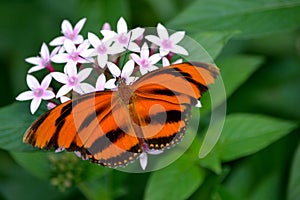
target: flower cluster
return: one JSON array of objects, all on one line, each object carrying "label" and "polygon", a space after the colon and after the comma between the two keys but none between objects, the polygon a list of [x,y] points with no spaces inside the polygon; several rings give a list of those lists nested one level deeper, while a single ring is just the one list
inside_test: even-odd
[{"label": "flower cluster", "polygon": [[[133,83],[138,77],[156,69],[162,66],[167,66],[171,63],[181,63],[182,59],[176,60],[176,55],[188,55],[187,50],[177,44],[184,38],[185,32],[181,31],[169,34],[166,28],[160,24],[157,25],[157,35],[146,35],[146,28],[137,28],[129,30],[124,19],[121,17],[117,23],[117,31],[113,31],[108,23],[104,24],[99,34],[88,33],[86,40],[80,33],[86,21],[86,18],[82,19],[73,27],[67,19],[63,21],[61,27],[61,31],[63,35],[52,40],[49,44],[53,49],[50,54],[48,46],[43,42],[39,56],[27,58],[26,62],[35,65],[28,70],[27,80],[27,84],[31,91],[24,91],[15,98],[20,101],[31,100],[30,110],[33,115],[39,107],[42,100],[48,100],[48,110],[59,104],[74,98],[74,95],[81,95],[87,93],[106,90],[117,90],[116,79],[121,77],[128,85]],[[40,83],[33,74],[44,69],[47,74]],[[146,167],[147,158],[142,165]],[[141,160],[145,160],[145,155],[142,155]],[[50,85],[55,81],[56,87]]]}]

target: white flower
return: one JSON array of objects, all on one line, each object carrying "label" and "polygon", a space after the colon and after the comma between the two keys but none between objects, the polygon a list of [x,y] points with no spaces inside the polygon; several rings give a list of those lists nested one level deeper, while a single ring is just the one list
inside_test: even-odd
[{"label": "white flower", "polygon": [[114,40],[105,38],[101,40],[94,34],[92,33],[88,33],[88,37],[90,44],[95,48],[89,49],[82,54],[83,57],[86,57],[97,56],[97,60],[98,64],[101,68],[104,68],[108,60],[108,55],[119,53],[121,52],[117,49],[114,49],[111,45],[113,41]]},{"label": "white flower", "polygon": [[[163,57],[162,60],[163,67],[170,66],[171,64],[169,60],[165,57]],[[178,64],[183,62],[183,60],[181,59],[179,59],[171,63],[174,64]]]},{"label": "white flower", "polygon": [[139,157],[140,161],[140,165],[143,170],[145,170],[147,166],[148,161],[148,157],[147,154],[153,155],[157,155],[163,153],[163,150],[149,149],[148,145],[145,142],[143,145],[143,151],[140,155]]},{"label": "white flower", "polygon": [[44,43],[43,42],[40,52],[40,57],[30,57],[25,59],[26,62],[36,65],[29,69],[28,73],[30,73],[41,70],[42,69],[47,68],[51,69],[52,68],[51,63],[51,58],[58,53],[58,52],[60,48],[58,47],[54,48],[50,55],[49,50],[46,44]]},{"label": "white flower", "polygon": [[85,53],[90,45],[89,41],[87,40],[83,41],[77,48],[75,45],[71,40],[68,39],[64,41],[64,46],[63,46],[66,52],[67,53],[60,53],[53,56],[51,60],[56,63],[72,63],[70,64],[85,63],[90,62],[88,59],[81,55],[85,55],[87,53]]},{"label": "white flower", "polygon": [[41,85],[38,81],[34,76],[28,74],[26,79],[28,87],[32,90],[23,92],[16,97],[16,100],[21,101],[29,100],[32,99],[30,107],[31,113],[34,114],[38,108],[42,100],[47,100],[51,99],[55,97],[55,94],[51,91],[46,89],[49,87],[52,78],[51,75],[48,75],[42,80]]},{"label": "white flower", "polygon": [[83,38],[79,33],[81,30],[84,24],[85,24],[86,18],[83,18],[75,25],[74,30],[71,24],[68,20],[65,20],[62,22],[61,29],[64,36],[60,36],[52,40],[50,43],[51,46],[56,46],[64,44],[64,42],[66,39],[70,40],[75,44],[79,44],[83,42]]},{"label": "white flower", "polygon": [[[126,85],[128,85],[135,81],[134,80],[136,79],[130,75],[132,74],[134,67],[134,62],[133,60],[129,60],[124,66],[122,70],[122,72],[114,63],[110,62],[107,63],[108,67],[108,68],[113,76],[115,77],[109,80],[105,83],[105,88],[109,89],[113,89],[118,87],[117,79],[118,80],[125,81]],[[117,86],[116,84],[117,82]]]},{"label": "white flower", "polygon": [[64,69],[64,73],[58,72],[52,72],[51,74],[53,78],[59,82],[64,84],[59,90],[56,96],[56,98],[57,98],[61,97],[69,92],[73,89],[77,93],[81,94],[88,93],[85,91],[92,91],[93,89],[91,85],[87,83],[82,83],[90,74],[92,70],[92,68],[86,68],[77,73],[77,68],[75,64],[71,64],[70,63],[66,64]]},{"label": "white flower", "polygon": [[72,99],[66,96],[61,96],[60,98],[60,102],[63,103],[67,102],[68,101]]},{"label": "white flower", "polygon": [[96,91],[104,91],[105,87],[104,88],[106,81],[106,79],[104,74],[101,74],[98,78],[96,82],[95,92]]},{"label": "white flower", "polygon": [[142,47],[140,52],[140,56],[137,56],[139,55],[133,53],[131,54],[130,55],[133,60],[140,66],[140,71],[142,75],[146,74],[148,71],[152,71],[156,69],[158,69],[158,67],[153,64],[156,64],[161,58],[159,54],[153,54],[153,55],[149,57],[149,48],[147,44],[148,43],[144,43]]},{"label": "white flower", "polygon": [[188,55],[188,52],[182,47],[176,44],[178,43],[182,40],[185,34],[185,32],[183,31],[176,32],[169,36],[169,34],[164,26],[159,23],[157,26],[157,32],[159,37],[152,35],[145,36],[146,39],[151,42],[159,46],[160,46],[160,55],[163,56],[167,55],[170,52],[176,53],[177,54]]},{"label": "white flower", "polygon": [[104,37],[113,38],[115,39],[114,48],[117,49],[121,49],[121,51],[124,51],[126,49],[131,50],[129,51],[139,52],[140,49],[138,45],[134,42],[133,41],[140,37],[144,33],[145,29],[141,28],[136,28],[128,32],[126,21],[121,17],[118,22],[117,25],[117,33],[113,31],[109,30],[103,30],[99,31],[103,34]]}]

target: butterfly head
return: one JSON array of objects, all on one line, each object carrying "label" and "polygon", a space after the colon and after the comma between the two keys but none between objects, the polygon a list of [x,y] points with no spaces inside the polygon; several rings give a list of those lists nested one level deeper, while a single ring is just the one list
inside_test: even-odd
[{"label": "butterfly head", "polygon": [[118,87],[126,85],[126,79],[124,77],[118,76],[120,77],[116,77],[115,85]]}]

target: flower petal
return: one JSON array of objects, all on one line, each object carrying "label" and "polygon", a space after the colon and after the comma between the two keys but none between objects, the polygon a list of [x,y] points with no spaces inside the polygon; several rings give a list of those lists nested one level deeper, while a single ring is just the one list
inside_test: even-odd
[{"label": "flower petal", "polygon": [[41,70],[45,68],[44,66],[35,66],[31,67],[28,71],[28,73],[30,73]]},{"label": "flower petal", "polygon": [[73,28],[71,24],[68,20],[64,20],[62,23],[61,27],[62,31],[62,33],[66,36],[70,34],[72,34],[73,30]]},{"label": "flower petal", "polygon": [[59,72],[52,72],[51,75],[55,80],[61,83],[66,84],[68,83],[68,76],[66,74]]},{"label": "flower petal", "polygon": [[34,114],[38,108],[41,102],[41,98],[33,98],[32,102],[31,100],[30,109],[32,114]]},{"label": "flower petal", "polygon": [[160,53],[159,53],[161,57],[166,56],[170,51],[162,48],[160,47],[159,49]]},{"label": "flower petal", "polygon": [[72,100],[70,98],[65,96],[61,96],[60,99],[61,103],[68,102],[66,101]]},{"label": "flower petal", "polygon": [[108,55],[106,54],[101,54],[103,55],[98,55],[97,58],[98,65],[102,68],[104,68],[107,63],[108,59]]},{"label": "flower petal", "polygon": [[26,58],[25,61],[31,64],[38,65],[40,65],[42,59],[39,57],[28,57],[30,58]]},{"label": "flower petal", "polygon": [[115,38],[117,35],[117,33],[113,31],[109,30],[102,30],[100,31],[101,33],[104,37],[105,38]]},{"label": "flower petal", "polygon": [[108,89],[113,89],[118,87],[115,85],[116,79],[112,79],[108,80],[105,84],[104,87]]},{"label": "flower petal", "polygon": [[65,53],[60,53],[62,54],[57,54],[52,57],[51,60],[52,61],[56,63],[66,63],[70,60],[69,58],[69,54]]},{"label": "flower petal", "polygon": [[127,78],[130,77],[130,76],[132,73],[134,69],[134,61],[132,60],[128,60],[124,66],[122,70],[121,77]]},{"label": "flower petal", "polygon": [[169,34],[167,30],[162,24],[158,23],[157,28],[157,32],[160,39],[168,39],[169,38]]},{"label": "flower petal", "polygon": [[105,84],[106,82],[106,78],[104,74],[102,73],[98,78],[96,82],[96,86],[95,90],[98,91],[103,91],[104,89]]},{"label": "flower petal", "polygon": [[28,74],[26,78],[26,80],[28,87],[32,90],[33,90],[40,87],[40,84],[37,79],[33,76]]},{"label": "flower petal", "polygon": [[143,152],[142,154],[141,152],[139,159],[140,157],[140,165],[143,170],[145,170],[146,169],[148,160],[147,153]]},{"label": "flower petal", "polygon": [[32,99],[35,97],[33,91],[27,91],[20,93],[16,98],[16,100],[20,101],[24,101]]},{"label": "flower petal", "polygon": [[54,92],[50,91],[51,90],[47,90],[45,91],[44,92],[42,98],[42,99],[47,100],[49,100],[55,98],[55,96]]},{"label": "flower petal", "polygon": [[83,27],[86,21],[86,18],[81,19],[79,22],[78,21],[74,28],[73,33],[73,34],[78,35],[81,30]]},{"label": "flower petal", "polygon": [[70,63],[70,62],[66,64],[64,70],[67,75],[69,76],[67,77],[77,77],[77,67],[75,63]]},{"label": "flower petal", "polygon": [[170,40],[174,43],[172,44],[177,44],[179,42],[184,38],[185,34],[185,32],[183,31],[179,31],[174,33],[170,36]]},{"label": "flower petal", "polygon": [[159,61],[161,60],[161,56],[158,54],[153,54],[149,59],[151,63],[151,64],[155,64]]},{"label": "flower petal", "polygon": [[143,34],[145,30],[144,28],[140,28],[138,27],[130,31],[131,35],[130,41],[136,40],[138,38],[143,35]]},{"label": "flower petal", "polygon": [[132,42],[131,41],[128,45],[128,49],[131,51],[136,52],[140,52],[140,48],[136,43]]},{"label": "flower petal", "polygon": [[94,48],[97,48],[100,44],[100,39],[94,34],[89,32],[88,35],[88,39],[91,44]]},{"label": "flower petal", "polygon": [[50,57],[51,58],[58,53],[61,48],[60,46],[56,47],[52,50]]},{"label": "flower petal", "polygon": [[161,45],[161,39],[158,37],[154,35],[147,35],[149,36],[145,36],[145,40],[146,39],[151,42],[159,46]]},{"label": "flower petal", "polygon": [[90,42],[87,40],[83,41],[77,48],[77,51],[79,54],[84,51],[88,49],[90,45]]},{"label": "flower petal", "polygon": [[118,21],[117,24],[117,32],[118,34],[123,33],[127,33],[128,31],[126,21],[125,22],[124,18],[121,17]]},{"label": "flower petal", "polygon": [[141,54],[141,58],[144,59],[148,59],[149,57],[149,48],[146,42],[142,45],[140,53]]},{"label": "flower petal", "polygon": [[79,87],[80,87],[83,92],[83,94],[85,94],[90,93],[95,91],[95,88],[91,85],[87,83],[81,83]]},{"label": "flower petal", "polygon": [[63,96],[72,90],[72,87],[68,85],[63,85],[59,90],[57,94],[56,93],[56,98],[62,97]]},{"label": "flower petal", "polygon": [[42,80],[41,85],[41,86],[43,89],[47,89],[49,86],[51,82],[52,78],[53,77],[49,74]]},{"label": "flower petal", "polygon": [[86,68],[82,70],[78,73],[77,77],[79,82],[81,82],[88,78],[88,77],[92,71],[92,68]]},{"label": "flower petal", "polygon": [[63,36],[61,36],[54,38],[50,43],[49,42],[50,46],[58,46],[63,44],[65,39],[67,39]]},{"label": "flower petal", "polygon": [[173,45],[173,47],[171,51],[177,54],[188,55],[189,54],[187,50],[184,48],[178,45]]},{"label": "flower petal", "polygon": [[163,67],[170,66],[170,61],[165,57],[163,57],[162,60]]},{"label": "flower petal", "polygon": [[49,50],[46,44],[44,43],[43,42],[40,53],[41,57],[45,60],[49,60],[49,56],[50,56]]},{"label": "flower petal", "polygon": [[195,107],[201,108],[202,106],[201,102],[198,100],[197,101],[197,105],[196,103]]},{"label": "flower petal", "polygon": [[148,71],[148,69],[141,66],[140,65],[140,69],[139,67],[141,75],[143,75],[147,73]]},{"label": "flower petal", "polygon": [[83,36],[79,35],[75,36],[77,37],[72,38],[73,43],[75,44],[79,44],[83,42],[84,40]]},{"label": "flower petal", "polygon": [[71,40],[67,39],[64,41],[64,47],[65,49],[69,54],[74,52],[75,50],[76,52],[76,46],[75,45]]},{"label": "flower petal", "polygon": [[137,54],[133,53],[131,53],[130,56],[132,59],[133,61],[134,59],[135,63],[139,64],[137,65],[142,65],[141,60],[141,59]]},{"label": "flower petal", "polygon": [[118,66],[111,62],[107,62],[107,65],[109,70],[114,77],[119,77],[121,75],[121,71],[118,67]]}]

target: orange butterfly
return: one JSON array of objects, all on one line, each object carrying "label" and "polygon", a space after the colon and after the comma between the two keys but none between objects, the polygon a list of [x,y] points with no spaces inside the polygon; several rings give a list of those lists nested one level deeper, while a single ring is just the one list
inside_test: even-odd
[{"label": "orange butterfly", "polygon": [[197,101],[208,88],[208,85],[213,83],[219,72],[218,68],[211,64],[198,62],[190,64],[186,63],[177,64],[162,68],[148,73],[140,78],[131,85],[127,85],[121,81],[117,91],[104,91],[86,94],[62,104],[47,112],[37,119],[26,132],[23,139],[24,143],[29,143],[36,147],[49,149],[52,148],[63,148],[69,151],[79,151],[84,158],[88,158],[93,162],[106,166],[114,167],[127,165],[131,161],[138,157],[144,150],[143,144],[147,144],[149,149],[157,149],[161,150],[172,146],[180,141],[186,130],[188,123],[188,118],[191,114],[191,107],[197,104]]}]

